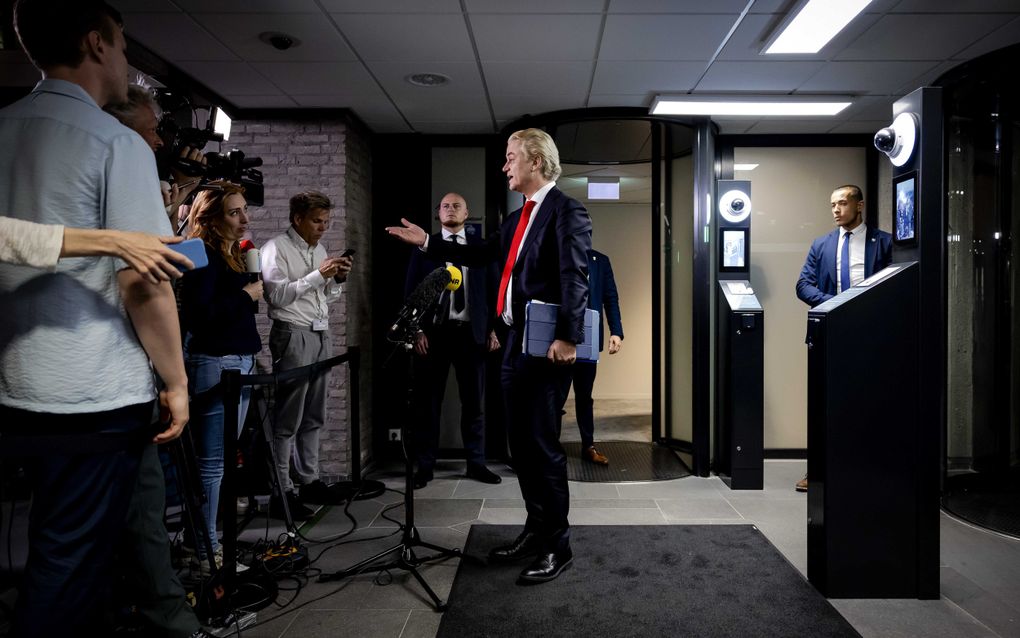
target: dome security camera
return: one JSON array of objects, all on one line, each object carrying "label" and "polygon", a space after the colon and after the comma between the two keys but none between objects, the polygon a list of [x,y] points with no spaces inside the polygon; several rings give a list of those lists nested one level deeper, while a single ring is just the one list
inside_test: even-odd
[{"label": "dome security camera", "polygon": [[874,144],[877,149],[887,155],[894,166],[901,167],[907,163],[911,157],[916,143],[918,123],[915,115],[904,111],[896,117],[891,125],[880,130],[874,136]]},{"label": "dome security camera", "polygon": [[741,190],[734,189],[725,192],[719,200],[719,212],[724,219],[731,223],[739,223],[746,219],[750,214],[751,210],[751,201],[749,196]]},{"label": "dome security camera", "polygon": [[897,140],[895,131],[889,126],[878,131],[874,137],[874,145],[876,149],[885,154],[891,154],[894,149]]}]

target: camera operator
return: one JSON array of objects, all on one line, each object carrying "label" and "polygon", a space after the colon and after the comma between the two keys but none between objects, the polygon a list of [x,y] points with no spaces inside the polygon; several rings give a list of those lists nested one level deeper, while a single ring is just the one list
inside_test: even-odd
[{"label": "camera operator", "polygon": [[[0,291],[6,311],[0,324],[0,422],[7,433],[30,435],[47,434],[45,452],[25,460],[33,494],[29,557],[13,623],[13,636],[96,635],[109,582],[109,566],[136,484],[140,459],[158,443],[178,438],[188,419],[187,386],[173,293],[168,283],[151,284],[120,260],[104,257],[64,260],[53,273],[0,265]],[[157,194],[158,184],[152,150],[100,109],[102,105],[127,98],[125,43],[119,12],[100,0],[18,0],[15,5],[15,24],[19,41],[44,78],[29,96],[0,111],[0,209],[22,212],[31,221],[69,226],[171,234]],[[155,392],[149,358],[168,388],[158,395],[170,424],[153,438],[149,423]]]},{"label": "camera operator", "polygon": [[[164,142],[158,131],[159,122],[157,113],[158,107],[151,93],[142,86],[131,84],[128,89],[128,97],[126,101],[106,105],[104,109],[124,125],[138,133],[158,157],[164,146]],[[176,167],[171,167],[170,174],[172,182],[161,182],[161,193],[167,213],[172,225],[176,228],[179,222],[179,209],[199,185],[200,178],[187,176]],[[183,159],[204,166],[207,162],[200,149],[182,145],[175,159]]]}]

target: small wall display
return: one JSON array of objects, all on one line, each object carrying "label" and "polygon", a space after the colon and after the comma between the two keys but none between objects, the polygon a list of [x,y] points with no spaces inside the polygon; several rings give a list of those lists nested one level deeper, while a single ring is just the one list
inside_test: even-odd
[{"label": "small wall display", "polygon": [[901,245],[916,244],[917,213],[916,206],[917,172],[911,172],[895,178],[893,182],[894,199],[893,206],[893,238],[895,243]]},{"label": "small wall display", "polygon": [[727,272],[741,271],[747,268],[748,246],[747,229],[721,229],[722,247],[720,258],[720,271]]}]

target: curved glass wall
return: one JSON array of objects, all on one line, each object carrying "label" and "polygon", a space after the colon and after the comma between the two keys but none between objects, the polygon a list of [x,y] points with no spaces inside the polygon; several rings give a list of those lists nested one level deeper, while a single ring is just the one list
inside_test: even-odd
[{"label": "curved glass wall", "polygon": [[946,269],[948,346],[946,460],[944,506],[951,512],[983,526],[1020,536],[1020,317],[1017,312],[1020,299],[1020,280],[1016,260],[1016,235],[1020,228],[1020,92],[1010,77],[1020,61],[1020,47],[1013,47],[976,60],[947,74],[938,82],[944,86],[947,207]]}]

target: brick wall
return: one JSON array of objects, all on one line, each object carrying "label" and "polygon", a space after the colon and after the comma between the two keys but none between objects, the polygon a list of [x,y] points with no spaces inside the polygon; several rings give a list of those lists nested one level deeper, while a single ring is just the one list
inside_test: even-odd
[{"label": "brick wall", "polygon": [[[361,299],[365,293],[362,282],[368,280],[361,265],[370,263],[367,242],[361,242],[352,228],[368,228],[370,181],[370,158],[366,136],[343,120],[297,120],[274,119],[234,121],[228,146],[239,148],[249,157],[262,157],[266,203],[261,207],[250,207],[250,234],[257,247],[283,232],[289,227],[289,198],[301,190],[318,190],[326,194],[334,204],[330,227],[322,241],[330,255],[339,255],[347,246],[357,249],[355,270],[345,285],[345,294],[330,307],[330,330],[334,354],[344,353],[351,343],[352,325],[371,325],[356,321],[348,309],[362,306]],[[327,402],[327,422],[320,436],[320,472],[324,481],[348,476],[351,470],[349,459],[349,432],[348,367],[343,365],[334,368],[330,378]],[[257,323],[264,347],[257,360],[259,371],[271,372],[271,359],[268,346],[270,322],[266,312],[266,303],[262,301]],[[349,163],[349,146],[353,148],[358,166]],[[369,308],[357,312],[358,317],[371,312]],[[362,399],[361,406],[370,406],[370,402]],[[362,422],[367,422],[364,407]]]}]

